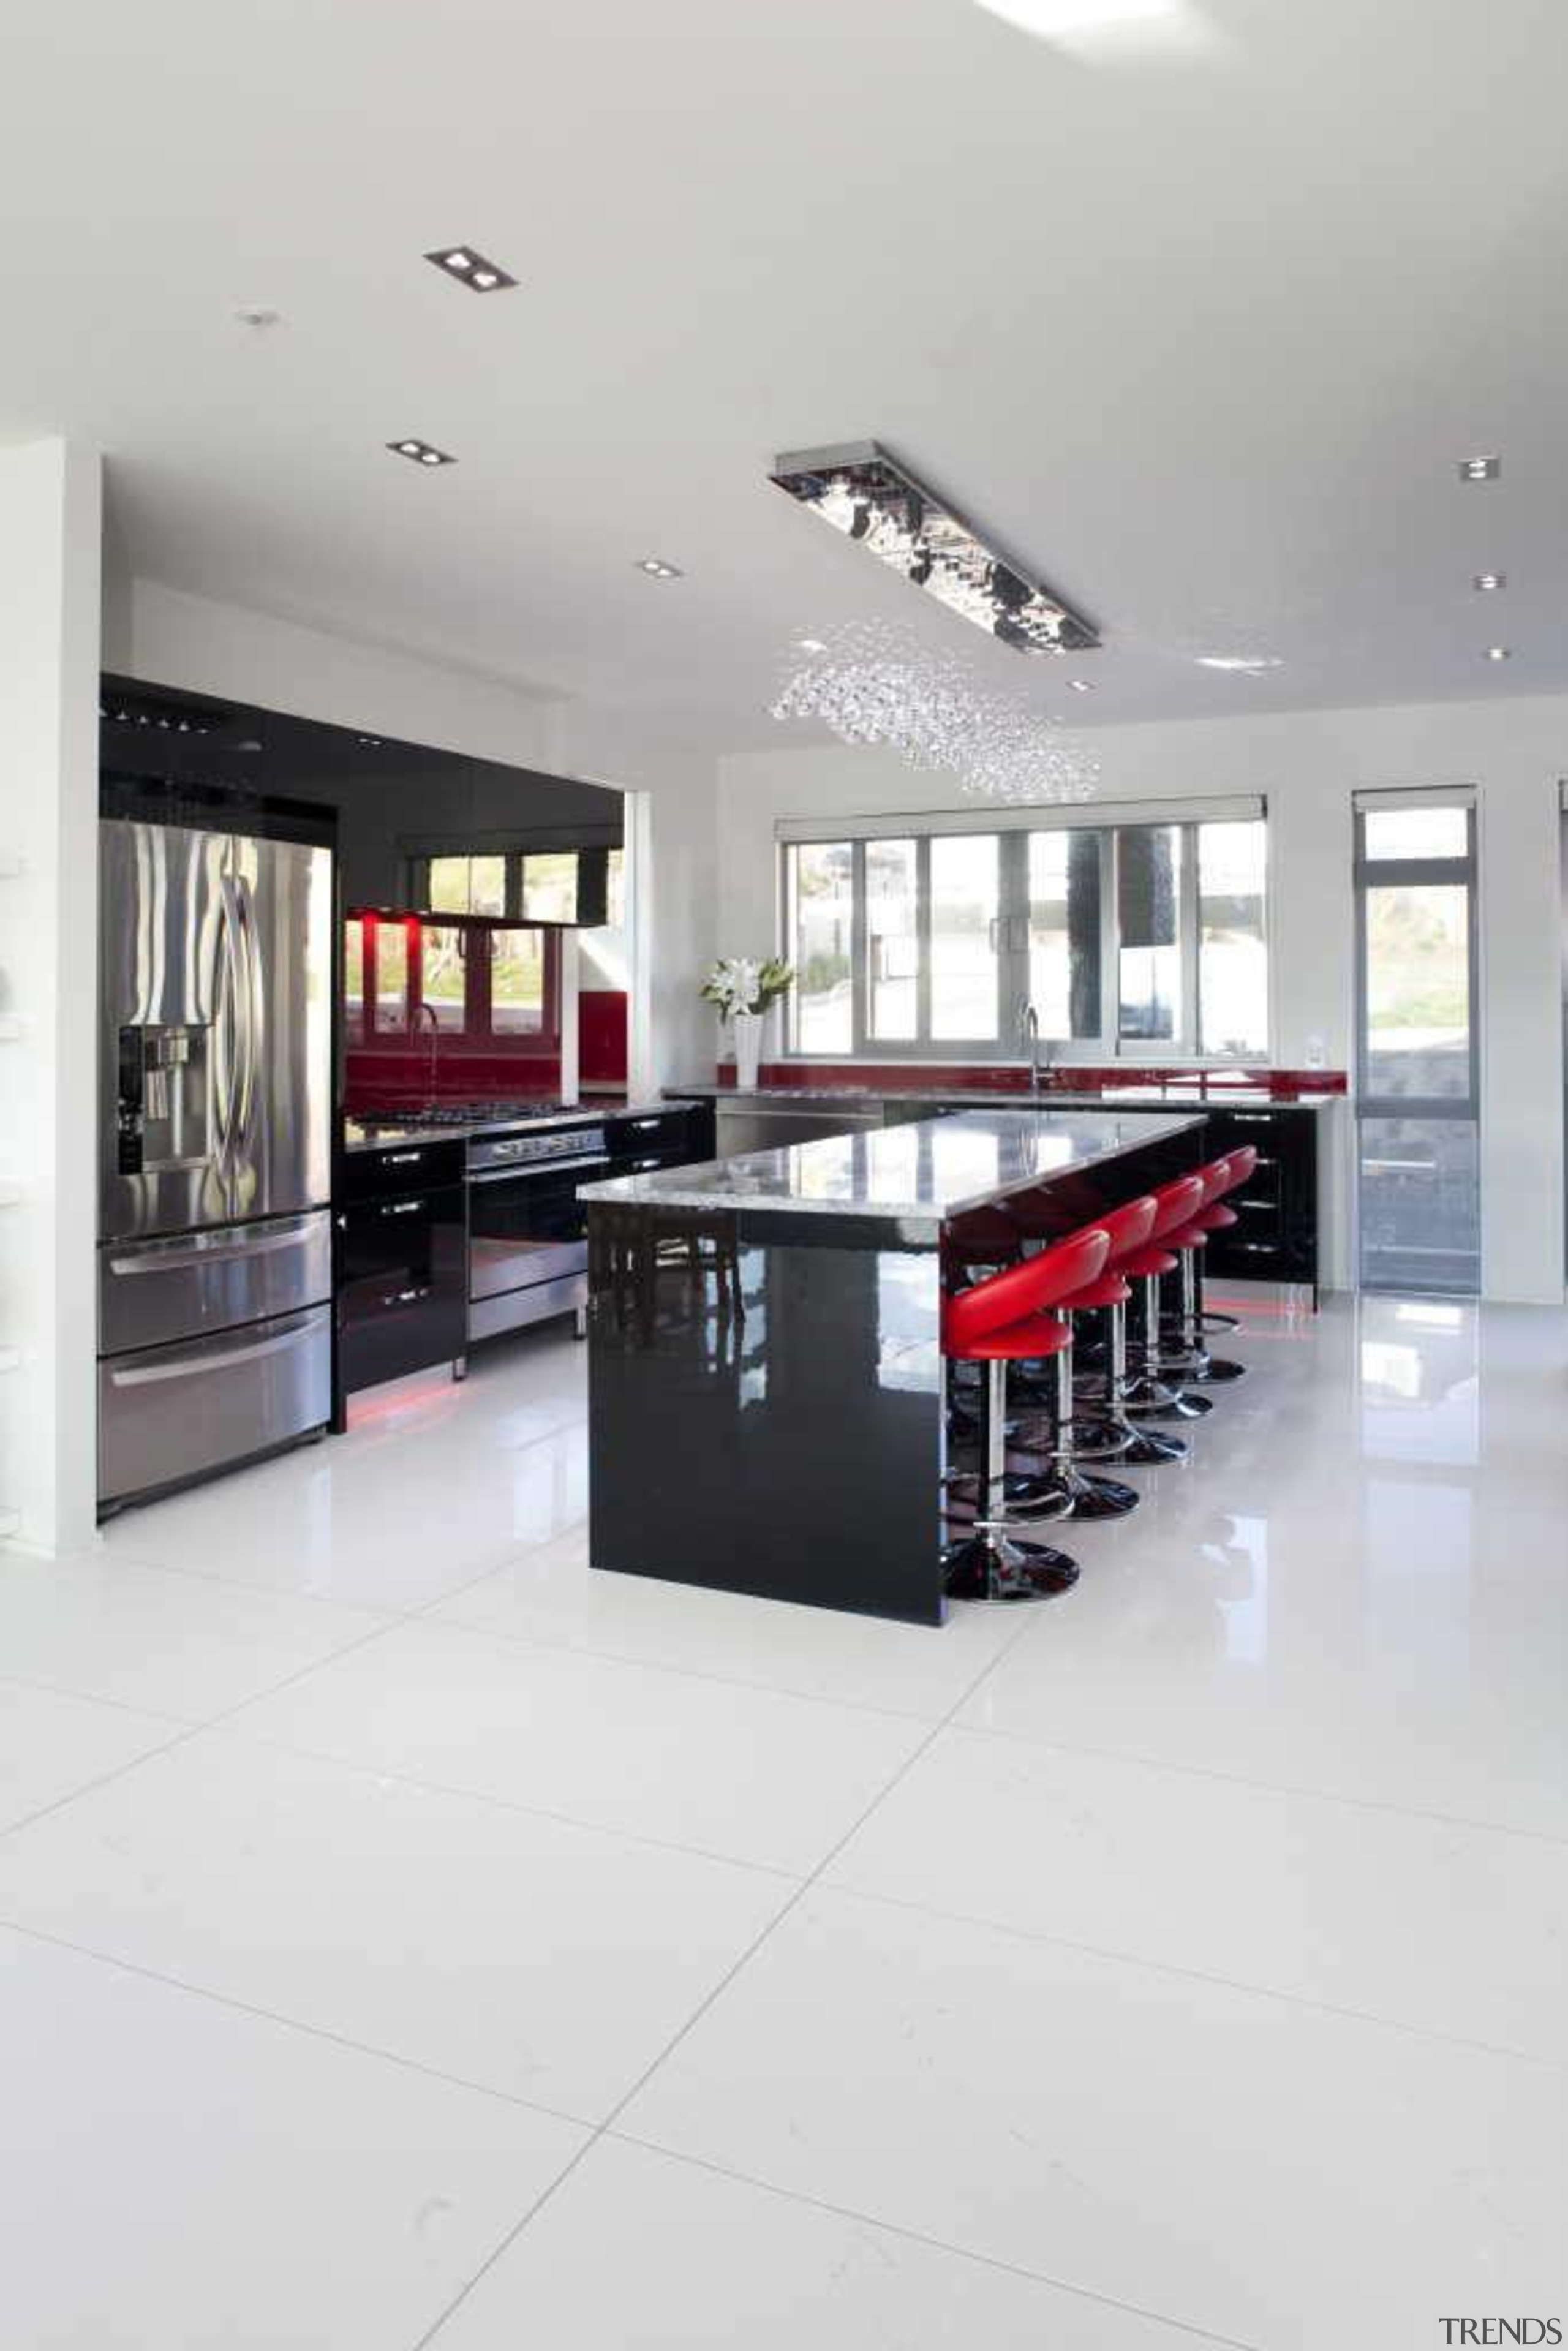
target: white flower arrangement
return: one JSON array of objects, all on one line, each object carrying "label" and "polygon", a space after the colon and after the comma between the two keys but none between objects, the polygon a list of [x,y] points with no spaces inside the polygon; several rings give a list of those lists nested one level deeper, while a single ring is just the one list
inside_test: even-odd
[{"label": "white flower arrangement", "polygon": [[764,1014],[792,986],[795,977],[794,967],[781,957],[756,958],[729,956],[716,959],[701,986],[700,995],[717,1008],[723,1019],[733,1022],[737,1016]]}]

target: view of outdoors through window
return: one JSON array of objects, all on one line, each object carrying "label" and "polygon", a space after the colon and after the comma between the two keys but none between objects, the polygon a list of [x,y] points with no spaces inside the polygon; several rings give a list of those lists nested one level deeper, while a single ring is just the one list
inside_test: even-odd
[{"label": "view of outdoors through window", "polygon": [[852,884],[855,853],[850,843],[803,845],[790,852],[788,873],[789,954],[798,973],[792,997],[791,1045],[800,1053],[849,1053],[854,1049],[854,1012],[851,987],[852,936],[853,918]]},{"label": "view of outdoors through window", "polygon": [[382,1034],[406,1030],[409,1018],[408,992],[409,985],[408,926],[402,920],[379,920],[376,925],[376,998],[374,1029]]},{"label": "view of outdoors through window", "polygon": [[1357,885],[1360,937],[1359,1210],[1362,1279],[1365,1286],[1474,1292],[1479,1277],[1479,1110],[1472,1038],[1473,859],[1470,809],[1450,803],[1425,807],[1369,806],[1361,813]]},{"label": "view of outdoors through window", "polygon": [[422,931],[421,988],[423,1002],[431,1008],[441,1029],[460,1031],[465,1027],[466,983],[465,935],[463,928],[426,924]]},{"label": "view of outdoors through window", "polygon": [[490,967],[491,1024],[497,1033],[541,1029],[544,1017],[544,936],[538,929],[507,928],[490,934],[491,959]]},{"label": "view of outdoors through window", "polygon": [[1033,1005],[1045,1043],[1071,1050],[1260,1058],[1268,1053],[1267,822],[1260,815],[1239,820],[918,834],[792,844],[784,851],[785,949],[800,973],[789,1010],[789,1049],[798,1053],[1016,1051],[1021,1004]]}]

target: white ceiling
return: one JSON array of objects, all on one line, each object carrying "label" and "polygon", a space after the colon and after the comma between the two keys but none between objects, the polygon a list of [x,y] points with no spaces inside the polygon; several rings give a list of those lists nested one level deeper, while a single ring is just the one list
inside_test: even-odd
[{"label": "white ceiling", "polygon": [[[1,436],[65,429],[108,452],[115,524],[137,573],[608,704],[656,706],[716,748],[779,739],[764,712],[791,637],[869,613],[904,617],[1073,722],[1568,689],[1568,475],[1561,444],[1568,336],[1568,147],[1562,127],[1568,16],[1554,0],[1212,0],[1218,45],[1186,57],[1053,50],[965,0],[282,0],[246,12],[195,0],[10,9],[0,33]],[[1055,664],[991,647],[768,485],[775,451],[877,436],[1104,628],[1105,650]],[[419,257],[468,237],[519,277],[517,292],[473,297]],[[1202,651],[1277,654],[1267,677],[1219,677],[1193,665]],[[382,447],[413,432],[458,454],[458,465],[428,474]],[[1499,449],[1500,484],[1462,489],[1456,459]],[[257,335],[231,318],[242,302],[275,305],[283,323]],[[655,585],[632,567],[652,551],[685,566],[684,580]],[[1471,593],[1479,569],[1509,572],[1504,597]]]}]

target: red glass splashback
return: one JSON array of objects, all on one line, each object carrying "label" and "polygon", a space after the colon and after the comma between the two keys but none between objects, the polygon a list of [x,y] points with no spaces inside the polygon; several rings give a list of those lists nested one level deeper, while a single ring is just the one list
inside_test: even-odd
[{"label": "red glass splashback", "polygon": [[[1263,1092],[1283,1101],[1302,1095],[1344,1094],[1348,1081],[1344,1071],[1233,1066],[1219,1068],[1166,1063],[1139,1065],[1124,1061],[1106,1065],[1057,1064],[1040,1071],[1041,1092],[1061,1093],[1157,1086],[1183,1093],[1222,1096],[1228,1091]],[[933,1090],[1029,1093],[1030,1082],[1028,1070],[1016,1064],[843,1063],[792,1061],[762,1064],[758,1083],[769,1087],[843,1088],[929,1094]],[[721,1085],[734,1085],[736,1067],[731,1060],[717,1063],[716,1074]]]}]

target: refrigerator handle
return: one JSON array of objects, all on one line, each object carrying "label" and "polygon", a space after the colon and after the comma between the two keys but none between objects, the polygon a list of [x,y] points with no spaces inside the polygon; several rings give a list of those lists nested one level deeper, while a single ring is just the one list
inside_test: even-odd
[{"label": "refrigerator handle", "polygon": [[117,1364],[111,1360],[103,1366],[112,1387],[119,1389],[141,1387],[204,1375],[241,1364],[263,1360],[294,1349],[319,1335],[319,1328],[308,1317],[258,1340],[245,1341],[219,1351],[205,1341],[187,1354],[159,1350],[165,1359],[154,1364]]},{"label": "refrigerator handle", "polygon": [[232,881],[225,875],[220,882],[221,917],[214,995],[214,1113],[221,1160],[227,1160],[234,1143],[239,1085],[239,947]]},{"label": "refrigerator handle", "polygon": [[236,940],[239,947],[240,998],[243,1009],[239,1092],[238,1129],[241,1138],[249,1141],[255,1124],[265,1013],[259,943],[256,925],[254,903],[247,880],[239,876],[234,883]]}]

